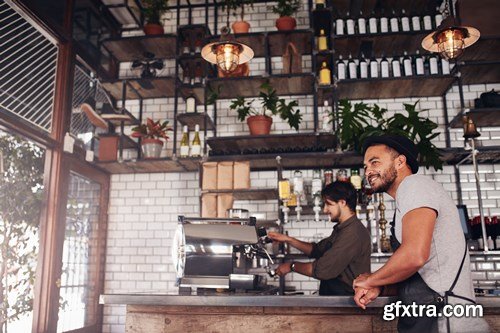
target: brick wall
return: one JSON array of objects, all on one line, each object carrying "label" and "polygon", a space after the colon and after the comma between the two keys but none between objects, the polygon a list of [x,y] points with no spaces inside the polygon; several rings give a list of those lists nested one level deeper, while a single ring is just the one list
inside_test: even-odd
[{"label": "brick wall", "polygon": [[[178,215],[199,216],[199,181],[197,172],[183,173],[113,175],[111,181],[107,251],[105,293],[175,292],[175,273],[171,257],[172,238],[176,228]],[[500,165],[480,165],[482,195],[486,215],[500,215]],[[331,223],[317,222],[310,215],[299,222],[290,222],[285,228],[291,235],[306,241],[316,240],[331,233]],[[229,100],[218,101],[218,132],[220,136],[242,135],[248,133],[246,125],[238,121],[235,113],[228,110]],[[500,264],[500,257],[490,258],[479,255],[472,263],[476,285],[495,285]],[[469,209],[470,217],[478,214],[478,207],[474,176],[471,165],[460,166],[460,179],[464,202]],[[428,117],[439,124],[441,133],[434,143],[439,147],[445,147],[443,107],[442,99],[438,97],[420,99],[419,109],[428,109]],[[245,18],[251,22],[253,32],[273,30],[276,16],[263,4],[255,4],[253,12],[249,11]],[[173,120],[174,99],[153,99],[144,101],[144,117]],[[276,200],[266,201],[236,201],[234,207],[245,208],[258,218],[267,219],[277,218],[278,206]],[[105,306],[103,332],[125,332],[125,306]],[[442,171],[420,169],[420,173],[429,175],[442,184],[453,198],[458,199],[453,166],[445,166]],[[313,103],[312,96],[292,96],[286,98],[297,99],[304,118],[299,131],[310,131],[314,128],[312,111]],[[274,171],[251,172],[251,187],[275,187],[277,175]],[[466,106],[471,106],[480,93],[495,88],[500,90],[500,84],[464,86],[464,95]],[[317,290],[317,282],[297,274],[289,274],[286,282],[307,293]],[[414,103],[417,99],[364,100],[368,103],[376,103],[392,112],[403,110],[402,103]],[[500,129],[483,128],[479,139],[486,145],[500,145]],[[448,110],[450,119],[459,112],[460,101],[457,87],[453,87],[447,95]],[[287,133],[292,132],[285,123],[275,117],[271,133]],[[452,147],[463,147],[462,130],[451,130]],[[264,63],[260,58],[250,64],[252,74],[264,73]],[[303,10],[298,17],[299,28],[308,28],[307,12]],[[169,13],[171,20],[165,23],[167,32],[176,33],[175,16]],[[193,13],[193,23],[203,23],[205,12],[200,10]],[[393,202],[385,195],[387,208],[386,217],[393,216]],[[138,101],[127,101],[127,108],[133,112],[138,112]],[[312,170],[303,170],[306,186],[311,184]],[[132,75],[129,64],[122,64],[122,76]],[[163,156],[171,156],[172,146],[171,140],[164,148]],[[279,58],[274,58],[273,68],[279,69]],[[168,63],[164,73],[172,73],[172,64]],[[304,59],[304,69],[310,68],[310,59]],[[374,269],[380,267],[384,258],[373,264]],[[180,99],[179,113],[186,105]],[[187,23],[187,16],[183,14],[181,24]],[[291,171],[284,171],[284,177],[291,177]],[[133,152],[126,152],[125,157],[133,157]],[[225,19],[220,17],[219,28]],[[178,134],[182,131],[179,125]]]}]

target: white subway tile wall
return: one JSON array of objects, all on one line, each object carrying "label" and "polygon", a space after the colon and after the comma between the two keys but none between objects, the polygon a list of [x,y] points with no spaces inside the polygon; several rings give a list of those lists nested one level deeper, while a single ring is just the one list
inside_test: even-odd
[{"label": "white subway tile wall", "polygon": [[[177,224],[178,215],[199,216],[199,181],[197,172],[187,173],[140,174],[112,175],[111,182],[105,282],[105,293],[130,293],[145,292],[164,293],[177,291],[175,284],[176,276],[171,257],[172,238]],[[442,98],[438,97],[402,99],[365,100],[366,103],[375,103],[389,110],[389,115],[403,110],[403,103],[419,103],[418,109],[429,109],[421,113],[438,123],[440,134],[434,142],[439,147],[445,147],[445,123]],[[485,215],[500,215],[500,164],[479,166],[485,211]],[[330,234],[332,225],[327,222],[314,222],[314,216],[307,216],[300,222],[291,222],[284,228],[293,236],[306,241],[317,240]],[[247,126],[237,120],[236,114],[229,109],[229,100],[218,101],[217,127],[219,136],[243,135],[248,133]],[[471,216],[478,215],[477,195],[473,170],[469,164],[459,168],[463,199]],[[264,4],[254,4],[254,10],[247,10],[245,18],[252,24],[251,32],[274,30],[276,15]],[[481,264],[473,262],[471,267],[475,270],[473,277],[477,286],[495,286],[499,278],[500,257]],[[145,99],[143,118],[164,119],[173,120],[174,99]],[[253,215],[263,219],[276,219],[278,215],[278,206],[275,200],[261,201],[236,201],[234,206],[248,209]],[[103,332],[125,332],[125,306],[105,306]],[[456,201],[457,195],[454,166],[444,166],[443,170],[439,171],[421,169],[420,173],[429,175],[444,186]],[[296,99],[303,114],[303,121],[299,129],[304,132],[313,130],[313,96],[291,96],[286,99]],[[288,274],[286,283],[308,293],[316,292],[318,285],[316,281],[298,274]],[[500,84],[464,86],[465,107],[473,106],[474,100],[483,92],[493,89],[500,90]],[[276,187],[276,171],[251,172],[252,187]],[[450,121],[460,110],[460,101],[458,89],[455,85],[446,96]],[[500,130],[493,128],[480,128],[481,135],[479,139],[486,145],[500,145]],[[281,119],[274,118],[272,133],[294,133]],[[463,147],[462,129],[452,129],[450,134],[452,147]],[[176,33],[176,13],[169,13],[165,26],[167,33]],[[308,28],[308,8],[303,8],[298,16],[298,28]],[[266,68],[262,58],[250,63],[251,71],[262,74]],[[193,23],[204,23],[205,13],[202,9],[193,11]],[[126,101],[126,107],[137,116],[139,109],[139,101]],[[393,201],[386,195],[386,219],[390,219],[393,213]],[[163,148],[162,156],[172,156],[172,139]],[[312,170],[303,170],[306,186],[310,186]],[[122,76],[131,76],[130,64],[122,64]],[[173,64],[168,62],[164,73],[173,73]],[[273,69],[279,69],[280,58],[273,58]],[[310,59],[303,59],[306,72],[311,67]],[[187,13],[181,13],[181,24],[187,24]],[[183,112],[186,104],[179,98],[179,112]],[[219,28],[224,24],[225,16],[219,14]],[[384,260],[373,264],[373,269],[379,268]],[[284,177],[292,177],[291,171],[285,171]],[[178,138],[182,130],[181,126],[177,126]],[[485,257],[473,259],[486,261]],[[134,152],[128,152],[128,156],[134,156]],[[257,100],[255,106],[260,107]]]}]

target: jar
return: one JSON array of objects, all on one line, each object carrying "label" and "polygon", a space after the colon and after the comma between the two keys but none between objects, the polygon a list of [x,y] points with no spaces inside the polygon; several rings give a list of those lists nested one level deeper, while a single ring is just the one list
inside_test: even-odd
[{"label": "jar", "polygon": [[325,185],[326,186],[333,182],[333,170],[329,169],[328,169],[324,171],[324,175]]},{"label": "jar", "polygon": [[336,174],[336,180],[338,181],[345,182],[349,182],[349,178],[346,169],[339,169]]}]

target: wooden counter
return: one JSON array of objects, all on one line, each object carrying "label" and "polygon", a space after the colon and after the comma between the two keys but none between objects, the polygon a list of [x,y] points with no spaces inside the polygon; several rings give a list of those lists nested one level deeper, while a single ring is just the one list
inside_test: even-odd
[{"label": "wooden counter", "polygon": [[[101,304],[127,304],[126,333],[195,332],[229,332],[233,333],[266,332],[396,332],[397,320],[384,321],[382,317],[384,304],[394,302],[394,298],[380,297],[365,310],[358,308],[350,297],[334,296],[297,296],[253,295],[220,296],[142,295],[101,295]],[[492,327],[492,331],[500,331],[500,297],[478,297],[479,304],[483,304],[485,317]]]}]

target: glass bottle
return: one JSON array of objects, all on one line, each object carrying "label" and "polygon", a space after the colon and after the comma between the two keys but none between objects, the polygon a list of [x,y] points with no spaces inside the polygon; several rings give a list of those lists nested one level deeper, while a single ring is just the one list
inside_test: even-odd
[{"label": "glass bottle", "polygon": [[416,75],[423,75],[425,74],[424,67],[424,60],[422,56],[420,55],[418,49],[415,58],[415,71]]},{"label": "glass bottle", "polygon": [[339,36],[344,34],[344,22],[341,18],[337,18],[335,22],[336,31],[336,35]]},{"label": "glass bottle", "polygon": [[302,176],[302,172],[300,170],[296,170],[294,171],[293,184],[293,191],[295,194],[299,194],[303,193],[304,189],[304,180]]},{"label": "glass bottle", "polygon": [[447,75],[450,74],[450,66],[449,61],[448,61],[445,59],[441,59],[441,63],[442,71],[441,71],[443,75]]},{"label": "glass bottle", "polygon": [[357,21],[358,27],[358,33],[361,34],[366,34],[367,30],[366,29],[366,20],[363,16],[363,12],[362,14],[361,10]]},{"label": "glass bottle", "polygon": [[438,28],[441,23],[443,20],[443,16],[441,12],[439,11],[439,7],[436,8],[435,23],[435,28]]},{"label": "glass bottle", "polygon": [[406,32],[410,31],[410,22],[409,18],[406,14],[405,10],[403,9],[402,8],[401,17],[401,30]]},{"label": "glass bottle", "polygon": [[404,52],[403,65],[404,75],[407,76],[412,76],[413,74],[413,67],[412,60],[408,55],[406,51]]},{"label": "glass bottle", "polygon": [[355,59],[352,59],[351,55],[349,56],[348,65],[349,79],[357,79],[357,66],[354,60]]},{"label": "glass bottle", "polygon": [[379,76],[379,65],[375,57],[372,57],[369,64],[370,68],[370,78],[378,78]]},{"label": "glass bottle", "polygon": [[194,96],[190,96],[186,98],[186,113],[194,113],[196,110],[196,105]]},{"label": "glass bottle", "polygon": [[346,78],[346,65],[344,61],[343,60],[341,55],[339,55],[339,59],[338,59],[336,64],[337,72],[337,79],[340,80],[345,80]]},{"label": "glass bottle", "polygon": [[336,180],[338,181],[345,182],[349,182],[349,178],[347,174],[347,170],[343,169],[339,169],[336,174]]},{"label": "glass bottle", "polygon": [[391,62],[392,71],[393,77],[401,77],[401,67],[400,62],[398,57],[394,57]]},{"label": "glass bottle", "polygon": [[333,170],[329,169],[328,169],[324,171],[324,182],[325,186],[326,186],[333,182]]},{"label": "glass bottle", "polygon": [[320,34],[318,37],[318,51],[323,51],[328,49],[327,37],[326,37],[324,29],[322,29],[320,30]]},{"label": "glass bottle", "polygon": [[183,127],[183,133],[182,138],[180,142],[180,157],[188,157],[189,155],[189,143],[188,126],[186,125],[184,126]]},{"label": "glass bottle", "polygon": [[438,60],[435,54],[431,54],[429,58],[429,71],[431,75],[435,75],[439,74],[438,61]]},{"label": "glass bottle", "polygon": [[432,30],[432,23],[431,16],[428,14],[426,14],[423,18],[423,26],[424,30],[428,31]]},{"label": "glass bottle", "polygon": [[201,64],[202,63],[198,62],[195,67],[194,76],[194,83],[197,84],[202,83],[203,70],[202,69]]},{"label": "glass bottle", "polygon": [[389,21],[387,17],[388,16],[385,16],[383,11],[382,10],[382,15],[379,20],[380,22],[380,32],[383,33],[388,33],[389,31]]},{"label": "glass bottle", "polygon": [[377,19],[374,12],[372,12],[371,16],[368,20],[368,22],[369,30],[370,34],[375,34],[378,32],[377,29]]},{"label": "glass bottle", "polygon": [[316,0],[315,3],[315,8],[317,9],[321,9],[325,8],[325,0]]},{"label": "glass bottle", "polygon": [[186,66],[186,67],[183,72],[183,84],[190,84],[191,80],[191,74],[190,76],[189,66]]},{"label": "glass bottle", "polygon": [[380,63],[380,67],[381,77],[384,78],[388,78],[389,76],[389,63],[386,57],[384,56],[383,56]]},{"label": "glass bottle", "polygon": [[326,62],[322,62],[322,63],[319,75],[319,84],[322,85],[330,85],[331,83],[331,72]]},{"label": "glass bottle", "polygon": [[327,100],[325,100],[324,103],[322,115],[322,132],[329,133],[333,132],[333,125],[331,121],[331,109]]},{"label": "glass bottle", "polygon": [[346,21],[346,29],[347,35],[354,35],[355,33],[355,24],[353,19],[351,18],[353,17],[349,17],[349,13],[347,13],[347,17],[348,17]]},{"label": "glass bottle", "polygon": [[320,195],[322,190],[322,186],[321,171],[319,170],[313,170],[312,189],[311,188],[312,196],[318,196]]},{"label": "glass bottle", "polygon": [[191,157],[197,157],[201,156],[201,141],[199,135],[199,126],[197,123],[195,127],[195,132],[193,140],[191,144]]},{"label": "glass bottle", "polygon": [[413,31],[420,31],[421,29],[420,17],[417,15],[416,15],[412,17],[412,25]]},{"label": "glass bottle", "polygon": [[353,168],[351,171],[350,181],[351,183],[357,191],[361,191],[362,187],[362,177],[361,177],[358,169]]},{"label": "glass bottle", "polygon": [[368,63],[365,58],[363,54],[362,53],[359,63],[360,78],[362,79],[364,78],[368,78]]},{"label": "glass bottle", "polygon": [[398,17],[397,17],[395,12],[393,10],[392,15],[392,17],[390,19],[390,24],[391,32],[399,32],[399,22]]}]

